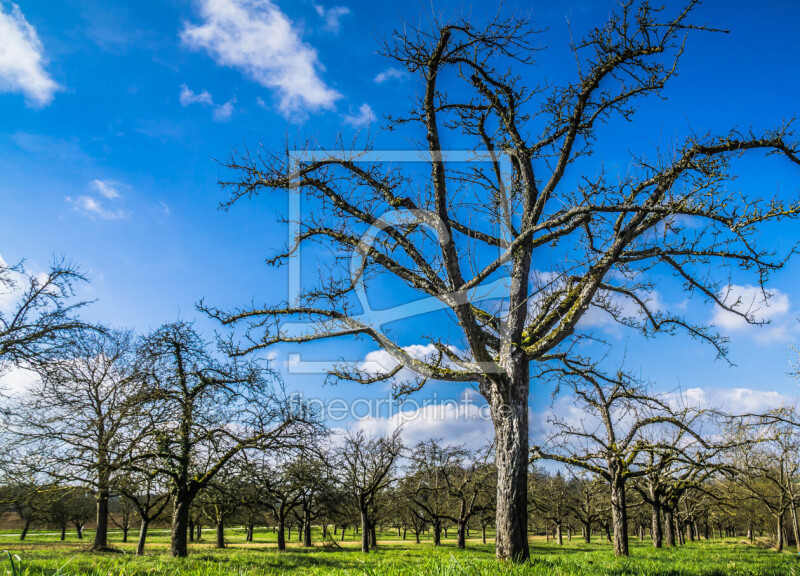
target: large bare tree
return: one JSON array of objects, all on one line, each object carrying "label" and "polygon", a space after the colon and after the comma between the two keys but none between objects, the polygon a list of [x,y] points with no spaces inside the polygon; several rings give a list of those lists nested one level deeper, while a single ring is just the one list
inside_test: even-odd
[{"label": "large bare tree", "polygon": [[[761,133],[735,131],[690,136],[673,149],[632,156],[628,173],[609,173],[593,160],[602,146],[606,122],[633,120],[640,101],[660,94],[674,74],[688,33],[711,29],[691,21],[696,0],[674,13],[632,0],[623,1],[619,10],[572,45],[577,65],[575,80],[561,85],[533,86],[524,80],[535,75],[535,28],[525,19],[500,15],[481,25],[465,19],[404,25],[383,43],[383,53],[418,79],[419,91],[409,112],[389,118],[389,129],[420,130],[417,154],[426,164],[405,165],[372,150],[327,154],[308,143],[301,152],[242,151],[227,162],[233,176],[221,183],[231,194],[224,207],[262,193],[293,189],[301,195],[302,214],[288,217],[297,233],[269,262],[280,266],[307,244],[321,243],[334,255],[317,282],[289,301],[226,311],[200,306],[225,323],[247,325],[249,334],[234,350],[240,354],[278,344],[358,337],[370,339],[399,364],[374,374],[346,362],[330,372],[336,378],[368,383],[395,377],[403,365],[420,375],[405,391],[416,390],[427,380],[475,382],[490,406],[496,435],[498,558],[528,558],[526,473],[528,457],[528,401],[532,364],[560,357],[582,332],[578,322],[591,307],[602,308],[620,322],[651,333],[684,331],[725,351],[724,340],[708,326],[693,324],[680,309],[660,309],[646,296],[658,276],[672,273],[688,291],[749,320],[755,319],[721,293],[731,267],[741,267],[763,285],[785,260],[758,245],[759,226],[798,216],[799,204],[727,190],[732,159],[758,149],[799,165],[798,146],[787,124]],[[438,354],[416,359],[383,324],[392,318],[363,315],[358,300],[379,276],[392,277],[447,311],[450,325],[429,337]],[[475,163],[449,153],[453,146],[475,152]],[[427,304],[414,308],[414,314],[432,309]]]}]

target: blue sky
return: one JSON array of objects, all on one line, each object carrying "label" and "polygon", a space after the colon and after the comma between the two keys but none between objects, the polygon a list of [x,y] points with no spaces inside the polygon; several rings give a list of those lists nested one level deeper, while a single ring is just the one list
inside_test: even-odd
[{"label": "blue sky", "polygon": [[[0,36],[11,39],[0,48],[0,255],[10,263],[26,258],[32,270],[44,269],[54,255],[65,255],[83,268],[92,279],[81,295],[97,301],[85,313],[90,319],[146,331],[175,318],[196,319],[195,304],[200,298],[223,307],[258,301],[274,302],[287,297],[287,271],[269,269],[262,263],[274,247],[286,241],[286,229],[274,221],[277,213],[286,211],[285,198],[275,196],[245,203],[224,214],[215,208],[223,196],[215,181],[223,173],[216,160],[245,145],[279,148],[284,138],[312,136],[323,146],[339,134],[350,140],[369,122],[374,135],[384,114],[406,109],[418,85],[376,53],[380,39],[402,21],[429,17],[431,4],[318,0],[171,0],[128,2],[77,0],[0,1]],[[667,89],[667,100],[647,99],[633,123],[607,126],[610,144],[597,150],[597,159],[608,165],[626,162],[628,152],[671,142],[685,133],[774,126],[797,113],[800,78],[791,59],[800,22],[800,4],[788,1],[756,2],[717,0],[699,7],[695,20],[730,30],[730,34],[696,34],[690,40],[678,74]],[[707,397],[751,406],[796,398],[797,383],[790,374],[790,345],[800,342],[800,259],[773,278],[772,326],[747,328],[704,307],[695,312],[730,333],[732,366],[714,359],[714,350],[680,336],[646,342],[597,318],[595,327],[628,353],[631,366],[663,388],[702,389]],[[574,72],[566,20],[577,36],[606,17],[614,2],[508,2],[507,11],[530,11],[543,29],[538,66],[527,72],[533,82],[569,80]],[[800,177],[784,166],[757,158],[740,163],[738,186],[765,195],[798,193]],[[355,387],[320,390],[321,376],[286,374],[290,385],[312,395],[383,395],[384,390]],[[317,344],[303,354],[322,360],[346,351],[361,357],[375,348],[367,342]],[[434,2],[438,13],[446,15],[469,10],[478,18],[497,9],[495,3]],[[765,243],[780,248],[800,239],[796,223],[765,233]],[[377,147],[404,148],[414,133],[376,133]],[[532,410],[537,411],[550,401],[547,393],[534,387]],[[444,397],[459,397],[463,386],[447,384],[434,389]],[[677,303],[682,295],[667,288],[659,297]],[[412,324],[402,335],[411,346],[419,326]],[[285,370],[287,349],[279,349],[276,363]],[[210,331],[216,326],[200,317],[198,325]],[[678,3],[667,1],[667,10],[677,10]]]}]

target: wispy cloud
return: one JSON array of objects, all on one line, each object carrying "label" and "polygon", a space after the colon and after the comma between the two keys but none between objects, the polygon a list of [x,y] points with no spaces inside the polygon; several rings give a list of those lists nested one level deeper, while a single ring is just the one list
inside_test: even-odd
[{"label": "wispy cloud", "polygon": [[120,182],[113,180],[103,180],[95,179],[89,183],[90,188],[109,200],[114,200],[120,198],[121,196],[118,190],[121,186]]},{"label": "wispy cloud", "polygon": [[106,220],[115,220],[127,218],[127,213],[121,209],[110,208],[106,206],[105,201],[110,201],[112,202],[120,200],[122,197],[119,191],[124,185],[120,182],[113,180],[105,180],[95,179],[88,183],[89,189],[96,195],[81,195],[74,198],[69,196],[64,199],[75,208],[74,209],[86,216],[93,219],[98,218]]},{"label": "wispy cloud", "polygon": [[359,128],[376,120],[376,116],[370,106],[366,102],[359,107],[357,114],[347,114],[343,116],[344,123]]},{"label": "wispy cloud", "polygon": [[332,109],[340,94],[325,84],[318,74],[322,69],[315,49],[301,39],[293,24],[271,0],[197,0],[202,20],[201,24],[186,24],[181,36],[185,45],[196,50],[205,50],[220,65],[236,68],[260,84],[275,91],[279,101],[278,108],[285,116],[323,109]]},{"label": "wispy cloud", "polygon": [[198,103],[204,105],[213,105],[213,99],[211,95],[208,91],[204,90],[200,93],[196,93],[189,89],[186,84],[181,85],[180,102],[182,106],[187,107],[193,104]]},{"label": "wispy cloud", "polygon": [[223,122],[228,120],[232,116],[234,109],[234,105],[236,101],[235,97],[221,105],[215,107],[212,116],[215,121]]},{"label": "wispy cloud", "polygon": [[187,107],[193,104],[198,104],[213,107],[212,117],[216,121],[228,121],[234,112],[235,97],[220,105],[214,105],[213,97],[206,89],[199,93],[195,93],[185,84],[181,85],[180,100],[182,106]]},{"label": "wispy cloud", "polygon": [[390,67],[381,72],[375,76],[374,81],[379,84],[385,82],[390,79],[404,79],[408,74],[404,71],[396,68]]},{"label": "wispy cloud", "polygon": [[330,8],[326,8],[319,4],[314,4],[314,8],[319,16],[324,19],[326,29],[334,33],[338,33],[341,26],[341,18],[346,15],[350,14],[350,9],[345,6],[334,6]]},{"label": "wispy cloud", "polygon": [[50,77],[44,67],[46,61],[43,45],[38,36],[35,28],[28,23],[21,10],[16,4],[0,0],[0,63],[0,92],[23,93],[28,105],[38,107],[46,106],[53,100],[55,92],[61,87]]}]

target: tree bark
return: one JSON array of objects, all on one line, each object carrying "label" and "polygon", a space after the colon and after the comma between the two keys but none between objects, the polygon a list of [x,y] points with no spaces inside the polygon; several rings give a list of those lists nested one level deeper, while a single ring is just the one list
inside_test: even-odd
[{"label": "tree bark", "polygon": [[177,494],[173,507],[171,541],[171,555],[174,557],[186,557],[188,554],[188,549],[187,538],[188,534],[189,512],[191,501],[186,495]]},{"label": "tree bark", "polygon": [[61,526],[60,535],[60,540],[63,541],[65,540],[66,532],[66,526]]},{"label": "tree bark", "polygon": [[140,556],[144,554],[145,544],[150,520],[142,519],[140,527],[140,531],[138,540],[137,545],[136,555]]},{"label": "tree bark", "polygon": [[225,548],[224,527],[224,519],[220,518],[216,524],[216,548],[221,549]]},{"label": "tree bark", "polygon": [[776,544],[775,548],[778,552],[782,551],[784,546],[783,529],[783,511],[777,518],[776,527]]},{"label": "tree bark", "polygon": [[278,520],[277,533],[277,546],[279,551],[286,551],[285,528],[285,522],[282,518]]},{"label": "tree bark", "polygon": [[440,522],[436,519],[433,524],[434,546],[440,546],[441,542],[441,532],[442,530]]},{"label": "tree bark", "polygon": [[620,474],[616,474],[612,479],[611,486],[611,499],[612,517],[614,536],[614,552],[616,556],[629,556],[628,541],[628,527],[624,480]]},{"label": "tree bark", "polygon": [[563,540],[562,527],[560,522],[556,524],[556,539],[557,543],[559,546],[563,546]]},{"label": "tree bark", "polygon": [[457,531],[457,547],[460,549],[465,549],[465,537],[466,523],[463,521],[459,521]]},{"label": "tree bark", "polygon": [[312,547],[311,532],[311,522],[310,517],[307,513],[304,521],[303,540],[303,547]]},{"label": "tree bark", "polygon": [[671,547],[676,547],[673,513],[672,510],[665,508],[664,511],[664,527],[666,528],[665,539],[666,546]]},{"label": "tree bark", "polygon": [[588,523],[588,522],[584,524],[584,528],[583,532],[584,540],[587,544],[591,543],[591,523]]},{"label": "tree bark", "polygon": [[107,547],[109,500],[109,493],[107,489],[100,489],[97,494],[97,509],[96,527],[94,539],[92,546],[92,550],[100,550]]},{"label": "tree bark", "polygon": [[662,548],[663,544],[663,535],[660,508],[659,504],[653,504],[652,507],[651,530],[651,536],[654,548]]},{"label": "tree bark", "polygon": [[194,520],[190,517],[188,521],[188,538],[190,542],[194,542],[195,538],[195,528],[196,524]]},{"label": "tree bark", "polygon": [[20,541],[24,541],[26,537],[32,522],[31,520],[26,520],[23,527],[22,531],[20,535]]},{"label": "tree bark", "polygon": [[128,541],[128,537],[129,527],[130,526],[126,525],[122,528],[123,532],[123,538],[122,542],[125,543],[129,542]]},{"label": "tree bark", "polygon": [[792,524],[794,535],[796,547],[799,555],[800,555],[800,526],[798,520],[797,508],[793,500],[790,503],[790,507],[792,519]]},{"label": "tree bark", "polygon": [[529,455],[528,413],[529,368],[526,360],[520,358],[513,361],[515,365],[510,373],[508,385],[511,391],[505,398],[495,397],[490,398],[492,418],[495,430],[495,458],[497,470],[496,532],[496,555],[498,559],[524,562],[530,558],[527,531],[528,502],[527,497],[527,475]]},{"label": "tree bark", "polygon": [[368,553],[370,548],[369,543],[369,537],[370,533],[369,528],[369,522],[366,509],[361,509],[361,536],[362,544],[361,548],[363,553]]}]

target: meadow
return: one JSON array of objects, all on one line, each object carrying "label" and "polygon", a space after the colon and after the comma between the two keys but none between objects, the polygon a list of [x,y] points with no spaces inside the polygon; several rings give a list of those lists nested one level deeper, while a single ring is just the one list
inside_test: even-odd
[{"label": "meadow", "polygon": [[168,556],[168,531],[153,531],[145,557],[134,556],[136,532],[131,530],[128,543],[122,543],[121,533],[112,531],[110,544],[117,552],[96,553],[84,551],[93,534],[87,530],[82,541],[72,532],[63,543],[53,532],[33,533],[22,543],[14,533],[0,531],[0,549],[6,549],[0,567],[0,574],[34,576],[144,576],[201,576],[322,575],[409,576],[421,574],[460,576],[504,575],[513,576],[612,576],[635,575],[660,576],[716,576],[727,575],[770,576],[800,576],[800,559],[791,552],[778,553],[768,548],[765,542],[749,543],[743,539],[719,539],[688,542],[686,546],[656,550],[646,541],[632,540],[630,558],[614,558],[610,545],[603,541],[586,544],[576,538],[559,546],[540,537],[530,537],[532,561],[522,565],[499,563],[494,559],[494,547],[490,540],[484,545],[478,537],[468,540],[466,550],[458,550],[454,538],[445,539],[442,546],[436,548],[425,536],[418,545],[410,534],[404,542],[394,531],[380,533],[378,549],[366,555],[360,551],[356,535],[350,531],[344,542],[321,544],[321,533],[315,533],[316,547],[304,548],[294,540],[285,552],[277,552],[275,537],[271,530],[256,531],[253,542],[246,542],[243,530],[231,529],[226,532],[228,547],[221,550],[213,548],[213,532],[205,531],[203,541],[192,543],[189,558],[177,559]]}]

